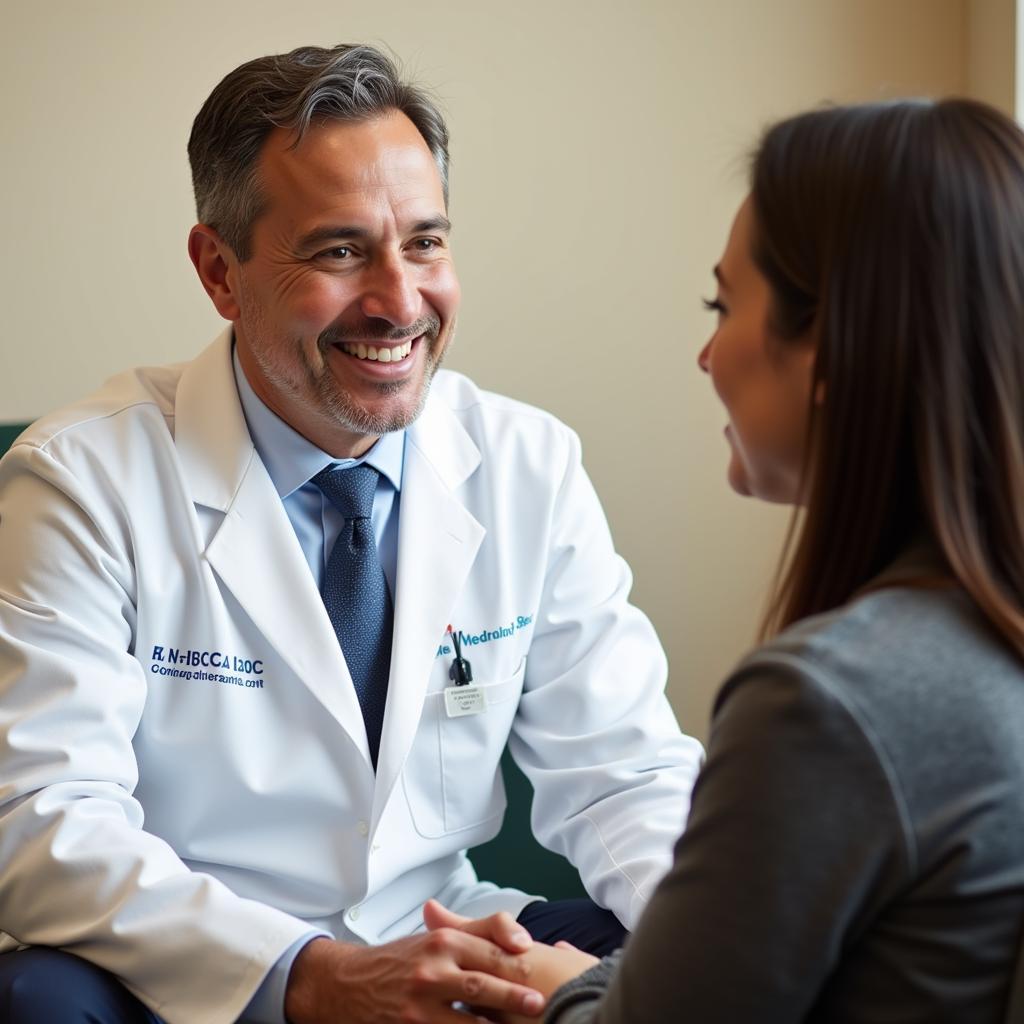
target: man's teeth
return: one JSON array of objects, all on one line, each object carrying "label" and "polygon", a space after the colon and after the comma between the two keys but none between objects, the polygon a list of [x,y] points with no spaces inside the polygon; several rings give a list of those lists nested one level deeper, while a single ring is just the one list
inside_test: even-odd
[{"label": "man's teeth", "polygon": [[411,339],[402,345],[393,348],[383,347],[378,348],[372,345],[343,343],[341,347],[343,351],[360,359],[366,359],[384,362],[398,362],[409,355],[413,343]]}]

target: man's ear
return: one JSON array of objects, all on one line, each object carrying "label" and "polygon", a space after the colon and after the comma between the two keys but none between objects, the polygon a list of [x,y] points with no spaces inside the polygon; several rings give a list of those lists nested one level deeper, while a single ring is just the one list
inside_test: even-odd
[{"label": "man's ear", "polygon": [[220,315],[226,320],[234,322],[240,319],[237,270],[238,262],[232,250],[212,227],[198,223],[191,230],[188,241],[188,253],[202,284]]}]

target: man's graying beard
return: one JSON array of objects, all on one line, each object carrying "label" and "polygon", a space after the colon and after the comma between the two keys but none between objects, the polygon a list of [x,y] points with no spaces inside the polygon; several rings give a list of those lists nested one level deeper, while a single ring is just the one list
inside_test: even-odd
[{"label": "man's graying beard", "polygon": [[[382,341],[401,341],[423,335],[422,343],[428,346],[424,376],[414,409],[404,415],[376,415],[361,407],[346,394],[339,391],[329,372],[311,375],[322,406],[344,427],[365,435],[379,435],[404,429],[418,417],[426,401],[430,382],[441,361],[435,347],[441,328],[440,319],[435,315],[423,317],[407,328],[395,328],[380,320],[368,320],[359,331],[341,326],[328,328],[318,336],[318,347],[322,355],[330,348],[343,343]],[[408,380],[382,381],[375,386],[380,394],[397,394],[409,384]]]},{"label": "man's graying beard", "polygon": [[329,348],[340,344],[378,341],[401,342],[424,334],[424,340],[432,345],[441,329],[440,319],[435,315],[428,315],[421,318],[408,327],[398,328],[389,325],[386,321],[375,318],[368,319],[359,328],[355,328],[339,325],[327,328],[318,336],[318,346],[322,355]]}]

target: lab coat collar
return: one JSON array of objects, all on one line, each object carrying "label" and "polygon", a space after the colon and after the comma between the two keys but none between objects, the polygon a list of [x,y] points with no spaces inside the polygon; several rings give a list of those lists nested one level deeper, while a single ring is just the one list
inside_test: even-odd
[{"label": "lab coat collar", "polygon": [[175,402],[175,444],[194,502],[225,513],[237,491],[254,451],[234,382],[231,361],[232,328],[228,327],[194,360],[186,365],[179,381]]},{"label": "lab coat collar", "polygon": [[413,448],[432,468],[447,489],[452,490],[458,487],[475,472],[481,461],[481,453],[451,408],[442,401],[430,395],[420,416],[407,430],[407,457],[409,448]]},{"label": "lab coat collar", "polygon": [[183,370],[176,397],[175,440],[185,479],[195,504],[224,513],[204,552],[210,566],[252,620],[259,632],[339,723],[372,771],[363,721],[350,676],[324,605],[281,500],[248,434],[231,366],[231,332],[229,328]]}]

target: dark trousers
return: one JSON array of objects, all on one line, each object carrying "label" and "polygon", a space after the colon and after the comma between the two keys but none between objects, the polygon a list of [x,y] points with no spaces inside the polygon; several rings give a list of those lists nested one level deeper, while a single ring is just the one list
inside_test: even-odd
[{"label": "dark trousers", "polygon": [[160,1020],[122,986],[116,977],[84,960],[64,951],[43,947],[33,947],[0,956],[0,1020],[9,1024],[161,1024]]},{"label": "dark trousers", "polygon": [[605,957],[623,945],[629,934],[613,913],[598,906],[588,899],[578,899],[533,903],[524,908],[517,919],[536,941],[552,944],[561,940],[567,941],[579,949],[598,957]]},{"label": "dark trousers", "polygon": [[[5,1024],[161,1024],[161,1020],[130,994],[114,976],[82,959],[64,951],[42,947],[32,948],[0,955],[0,1020]],[[601,956],[622,944],[626,933],[613,915],[584,899],[548,903],[540,902],[528,905],[518,919],[536,940],[551,943],[563,939],[588,952]]]}]

